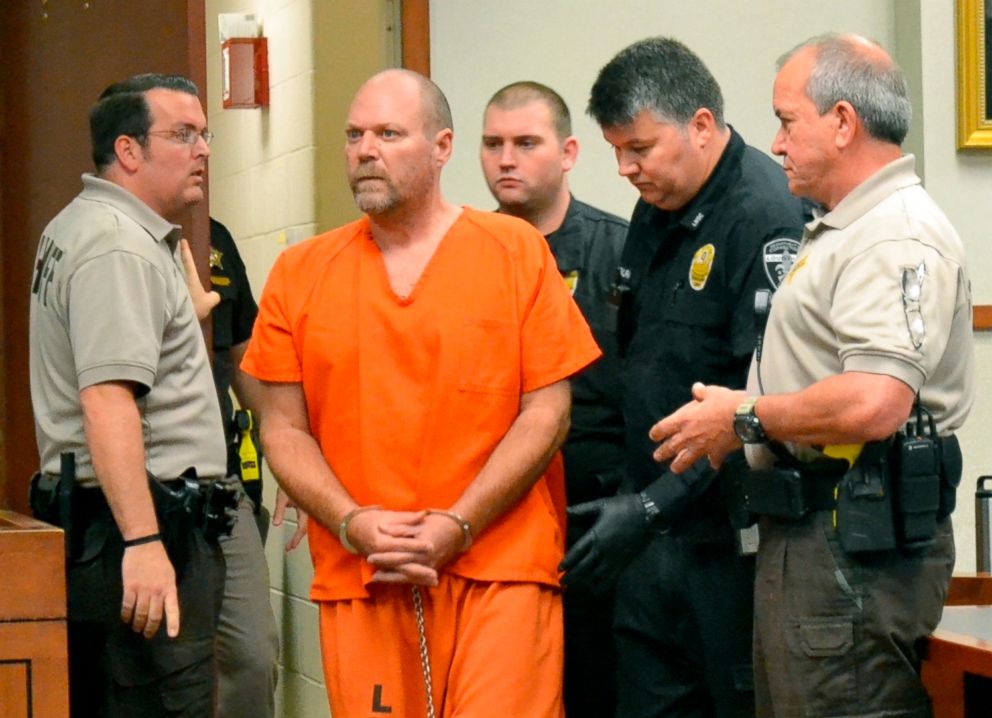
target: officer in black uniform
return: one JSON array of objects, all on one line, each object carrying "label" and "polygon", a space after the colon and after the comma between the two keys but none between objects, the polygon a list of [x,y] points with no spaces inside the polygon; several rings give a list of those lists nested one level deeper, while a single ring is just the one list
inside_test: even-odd
[{"label": "officer in black uniform", "polygon": [[[225,427],[225,436],[228,447],[228,475],[241,477],[246,494],[252,499],[257,524],[264,544],[268,527],[268,513],[262,505],[262,487],[260,457],[255,458],[256,466],[247,465],[248,477],[243,474],[241,450],[245,449],[245,463],[251,461],[251,451],[259,446],[253,435],[257,436],[257,430],[247,430],[247,418],[243,411],[236,415],[230,392],[233,383],[240,403],[247,404],[247,391],[239,385],[243,378],[235,369],[246,349],[258,310],[248,280],[245,266],[230,231],[221,223],[210,217],[210,269],[212,290],[218,293],[220,301],[211,313],[214,360],[213,374]],[[251,446],[243,446],[243,440],[251,442]],[[257,479],[251,471],[257,469]],[[258,421],[253,415],[251,422]]]},{"label": "officer in black uniform", "polygon": [[[571,505],[614,495],[619,481],[618,467],[622,464],[624,429],[620,399],[621,392],[615,311],[608,301],[627,230],[627,221],[574,199],[569,192],[567,174],[578,155],[578,142],[572,134],[569,108],[555,91],[540,83],[523,81],[500,88],[486,106],[481,157],[485,178],[502,211],[532,223],[546,238],[559,268],[604,355],[599,360],[572,379],[571,429],[563,448],[567,501]],[[611,592],[593,593],[579,586],[564,595],[565,633],[564,697],[569,718],[611,716],[615,706]]]},{"label": "officer in black uniform", "polygon": [[754,299],[756,290],[774,288],[797,249],[803,222],[802,205],[788,193],[783,171],[769,157],[749,146],[723,121],[721,89],[700,59],[678,41],[657,37],[628,46],[602,69],[592,89],[589,110],[616,151],[620,170],[642,193],[635,208],[615,287],[623,381],[623,413],[626,426],[625,467],[620,494],[568,509],[571,523],[588,529],[567,553],[563,565],[566,585],[609,586],[617,579],[614,630],[618,660],[618,717],[637,718],[652,716],[753,716],[751,627],[754,564],[731,525],[721,489],[734,469],[731,461],[719,476],[703,461],[679,476],[654,463],[648,431],[655,421],[689,400],[694,381],[743,387],[755,342]]},{"label": "officer in black uniform", "polygon": [[[229,571],[217,636],[218,718],[232,718],[249,714],[264,718],[275,714],[274,690],[277,676],[278,636],[268,596],[269,578],[263,548],[270,517],[262,505],[261,457],[258,449],[256,416],[249,410],[258,404],[254,397],[255,380],[237,369],[247,347],[258,309],[252,294],[245,267],[233,237],[224,225],[210,218],[210,267],[212,291],[219,295],[219,302],[211,312],[214,357],[213,376],[220,404],[228,450],[228,474],[241,478],[246,496],[251,499],[258,536],[254,536],[254,530],[236,530],[222,545]],[[246,502],[239,510],[241,523],[250,523]],[[229,393],[232,385],[241,408],[236,411]]]},{"label": "officer in black uniform", "polygon": [[620,397],[622,392],[619,370],[619,356],[614,311],[608,300],[619,263],[628,225],[626,221],[570,197],[567,212],[560,227],[546,235],[560,272],[572,288],[573,296],[603,353],[602,358],[572,379],[571,429],[562,450],[564,461],[568,504],[572,505],[615,494],[619,482],[618,465],[622,463],[624,428]]}]

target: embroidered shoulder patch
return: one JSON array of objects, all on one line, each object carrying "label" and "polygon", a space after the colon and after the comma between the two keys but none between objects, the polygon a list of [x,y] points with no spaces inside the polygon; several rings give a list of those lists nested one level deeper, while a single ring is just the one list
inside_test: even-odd
[{"label": "embroidered shoulder patch", "polygon": [[773,289],[777,289],[786,278],[795,263],[799,247],[799,241],[791,238],[777,238],[765,243],[763,247],[763,266],[767,277]]}]

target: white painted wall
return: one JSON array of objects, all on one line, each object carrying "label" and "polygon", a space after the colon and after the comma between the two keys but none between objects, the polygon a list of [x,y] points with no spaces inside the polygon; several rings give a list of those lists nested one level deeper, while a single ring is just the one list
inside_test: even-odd
[{"label": "white painted wall", "polygon": [[[921,0],[921,37],[923,101],[919,116],[924,125],[925,185],[951,219],[966,245],[975,304],[992,304],[992,223],[987,212],[992,194],[992,151],[960,153],[956,150],[955,69],[955,34],[952,0]],[[965,460],[964,478],[958,492],[958,509],[954,517],[958,554],[957,571],[975,570],[974,493],[977,476],[992,473],[992,443],[988,433],[992,425],[992,333],[981,333],[976,337],[978,364],[978,393],[975,405],[961,435]]]},{"label": "white painted wall", "polygon": [[431,0],[431,74],[451,102],[455,126],[455,153],[445,172],[444,186],[450,200],[483,208],[494,206],[479,167],[478,152],[483,109],[490,96],[503,85],[519,80],[537,80],[559,91],[569,106],[581,148],[579,161],[571,176],[572,189],[578,197],[620,215],[629,217],[637,192],[617,174],[614,155],[585,111],[590,89],[600,68],[628,44],[651,35],[669,35],[681,40],[702,57],[724,90],[726,118],[750,144],[767,151],[777,126],[770,108],[775,61],[780,55],[810,35],[838,28],[865,33],[891,45],[893,0],[751,0],[745,3],[738,0],[541,0]]}]

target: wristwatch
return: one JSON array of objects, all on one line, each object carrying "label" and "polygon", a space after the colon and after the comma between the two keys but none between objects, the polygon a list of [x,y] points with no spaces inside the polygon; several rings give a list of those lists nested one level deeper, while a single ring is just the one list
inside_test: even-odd
[{"label": "wristwatch", "polygon": [[736,409],[733,423],[734,431],[743,444],[756,444],[765,442],[767,437],[759,419],[755,413],[755,405],[758,397],[750,397]]},{"label": "wristwatch", "polygon": [[648,527],[660,533],[668,533],[668,527],[661,515],[660,509],[655,502],[647,493],[642,491],[638,495],[645,512],[645,521]]},{"label": "wristwatch", "polygon": [[650,526],[654,524],[659,520],[661,512],[656,503],[644,492],[640,492],[638,496],[641,502],[645,512],[645,522]]}]

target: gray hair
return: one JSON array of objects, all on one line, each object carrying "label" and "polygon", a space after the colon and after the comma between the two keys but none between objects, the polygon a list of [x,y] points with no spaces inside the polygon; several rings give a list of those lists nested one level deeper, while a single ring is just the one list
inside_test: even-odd
[{"label": "gray hair", "polygon": [[679,41],[664,37],[653,37],[634,43],[620,52],[602,68],[592,88],[587,111],[601,127],[615,127],[629,124],[643,110],[651,111],[659,120],[685,126],[700,108],[708,108],[721,130],[725,125],[723,115],[723,97],[718,83],[700,58]]},{"label": "gray hair", "polygon": [[812,47],[816,53],[813,67],[806,85],[806,93],[822,116],[840,101],[848,101],[854,108],[870,136],[881,141],[901,145],[908,132],[912,114],[906,83],[901,69],[884,51],[878,43],[855,35],[832,33],[814,37],[792,49],[778,60],[777,66],[780,70],[798,51]]}]

